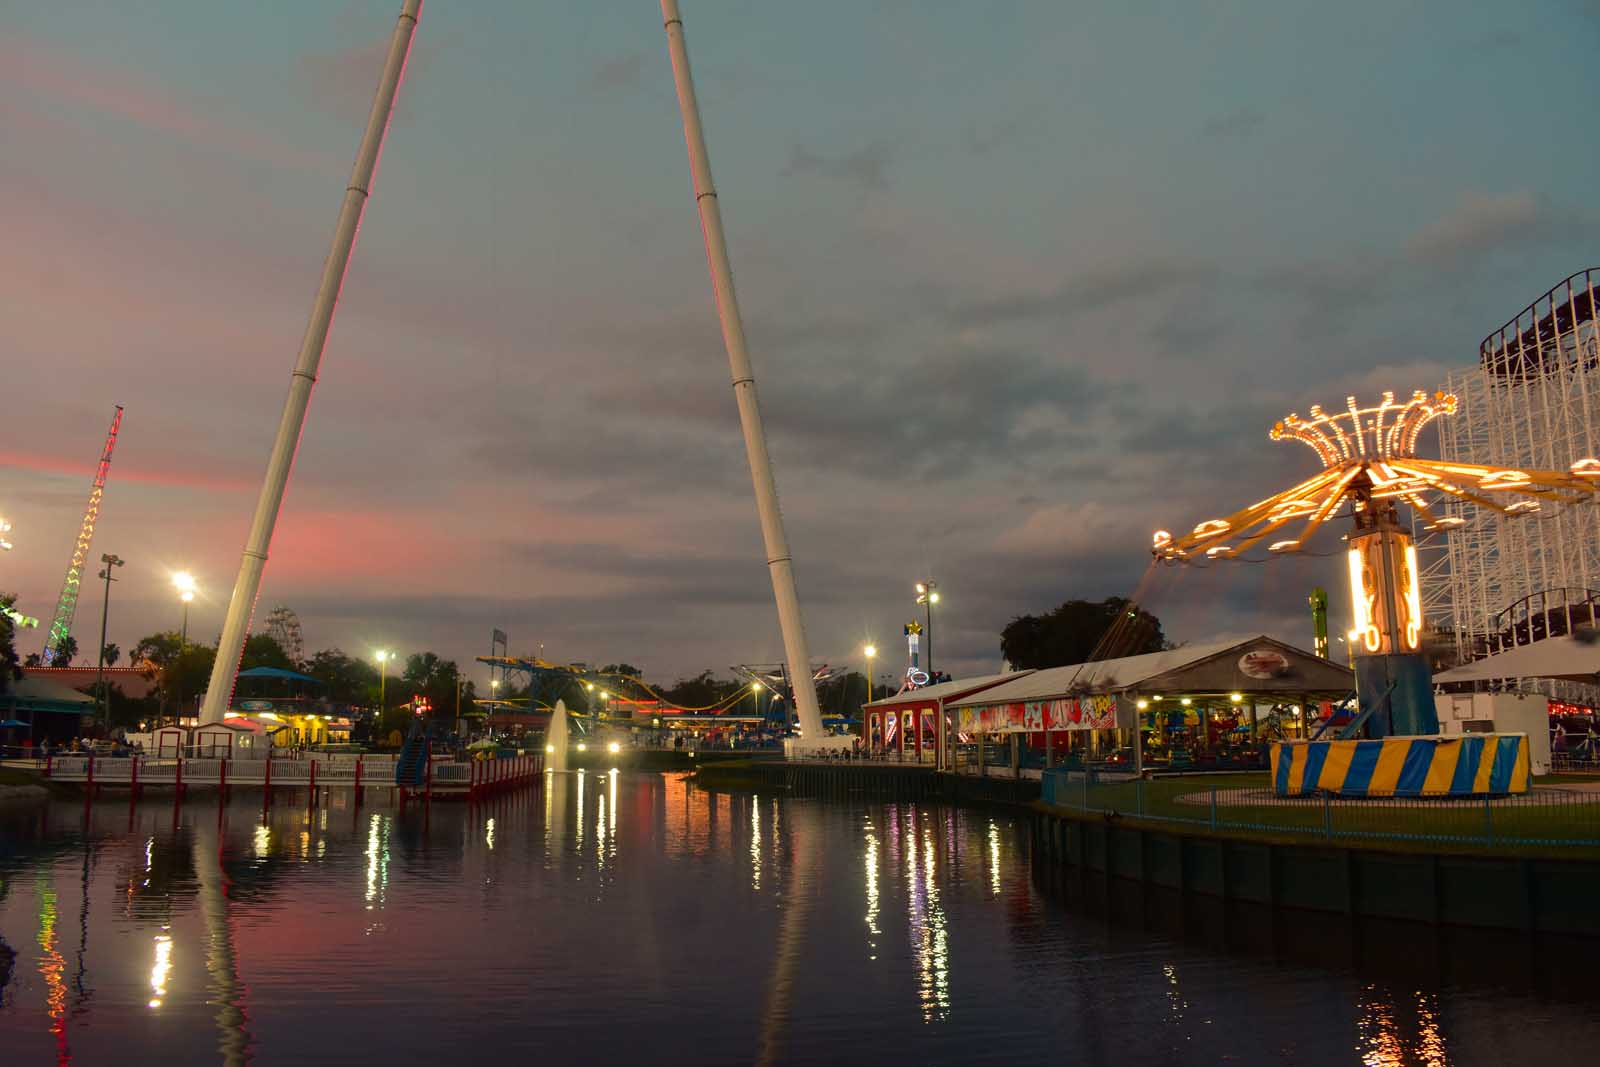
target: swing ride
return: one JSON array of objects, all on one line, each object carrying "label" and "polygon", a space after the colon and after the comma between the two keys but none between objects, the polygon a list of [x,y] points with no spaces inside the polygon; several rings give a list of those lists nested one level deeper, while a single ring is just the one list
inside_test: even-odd
[{"label": "swing ride", "polygon": [[[1291,414],[1271,427],[1270,439],[1298,441],[1315,451],[1324,469],[1309,479],[1225,517],[1204,520],[1179,537],[1163,529],[1154,533],[1152,551],[1158,561],[1177,564],[1244,558],[1247,551],[1265,542],[1267,555],[1297,552],[1348,502],[1353,528],[1344,538],[1354,617],[1352,632],[1359,713],[1334,742],[1310,742],[1311,746],[1350,744],[1354,738],[1431,738],[1439,733],[1428,662],[1422,652],[1423,625],[1416,548],[1396,509],[1399,501],[1411,507],[1424,531],[1443,531],[1465,523],[1459,516],[1437,514],[1428,497],[1442,494],[1516,519],[1554,508],[1594,502],[1600,492],[1600,460],[1590,457],[1574,461],[1566,471],[1519,469],[1419,458],[1415,450],[1422,430],[1435,419],[1454,414],[1458,402],[1453,394],[1418,391],[1402,404],[1388,391],[1375,406],[1362,407],[1350,396],[1343,411],[1331,414],[1313,405],[1310,419]],[[1286,767],[1279,792],[1315,787],[1325,759],[1350,769],[1353,750],[1309,749],[1292,784],[1286,775],[1295,748],[1279,744],[1273,754],[1274,767]],[[1441,759],[1442,743],[1416,758],[1423,769]],[[1470,793],[1478,775],[1465,769],[1454,775]],[[1448,757],[1454,767],[1459,754],[1450,748]]]}]

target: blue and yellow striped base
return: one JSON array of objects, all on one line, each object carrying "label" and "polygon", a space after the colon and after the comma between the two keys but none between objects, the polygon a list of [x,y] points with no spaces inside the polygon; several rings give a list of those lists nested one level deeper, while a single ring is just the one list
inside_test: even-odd
[{"label": "blue and yellow striped base", "polygon": [[1269,755],[1275,793],[1280,796],[1294,796],[1323,791],[1350,796],[1460,796],[1523,793],[1529,789],[1530,769],[1528,740],[1526,734],[1472,734],[1460,736],[1397,736],[1372,740],[1287,741],[1274,744]]}]

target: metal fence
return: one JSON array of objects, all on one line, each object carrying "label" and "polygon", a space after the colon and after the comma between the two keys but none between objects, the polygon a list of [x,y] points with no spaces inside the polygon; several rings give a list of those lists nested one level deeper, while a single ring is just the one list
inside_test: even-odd
[{"label": "metal fence", "polygon": [[1110,814],[1191,827],[1332,839],[1362,839],[1445,843],[1500,847],[1528,846],[1574,848],[1600,848],[1600,784],[1544,785],[1522,795],[1466,798],[1439,796],[1360,798],[1324,794],[1301,797],[1277,797],[1266,784],[1232,785],[1182,776],[1145,779],[1129,775],[1056,768],[1042,774],[1041,799],[1047,804],[1070,810]]}]

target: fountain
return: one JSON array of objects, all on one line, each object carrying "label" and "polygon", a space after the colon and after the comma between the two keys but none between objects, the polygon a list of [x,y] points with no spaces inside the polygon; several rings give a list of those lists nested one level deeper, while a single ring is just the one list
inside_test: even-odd
[{"label": "fountain", "polygon": [[546,732],[545,761],[544,765],[546,770],[563,772],[567,770],[568,750],[568,735],[567,710],[563,700],[558,700],[552,713],[549,725]]}]

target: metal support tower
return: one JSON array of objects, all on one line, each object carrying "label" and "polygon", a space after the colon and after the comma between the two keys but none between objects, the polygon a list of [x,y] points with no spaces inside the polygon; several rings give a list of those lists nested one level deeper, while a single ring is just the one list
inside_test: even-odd
[{"label": "metal support tower", "polygon": [[[1600,339],[1595,312],[1600,269],[1589,269],[1565,279],[1483,340],[1477,366],[1450,374],[1445,387],[1459,398],[1456,418],[1438,422],[1441,459],[1517,469],[1566,469],[1579,460],[1600,456]],[[1426,538],[1419,546],[1428,562],[1421,576],[1424,612],[1453,642],[1463,663],[1590,621],[1600,584],[1600,509],[1589,507],[1548,508],[1516,520],[1454,500],[1445,505],[1448,515],[1464,520],[1444,537]]]},{"label": "metal support tower", "polygon": [[422,7],[422,0],[405,0],[389,45],[379,84],[338,215],[332,243],[292,375],[289,390],[219,640],[218,649],[200,717],[203,723],[222,722],[231,701],[238,667],[267,560],[270,545],[345,275],[350,261]]},{"label": "metal support tower", "polygon": [[66,573],[53,620],[46,634],[42,658],[46,664],[52,664],[59,642],[70,635],[75,615],[84,567],[87,563],[109,468],[124,410],[121,405],[116,405],[78,536]]},{"label": "metal support tower", "polygon": [[660,0],[704,242],[748,458],[789,671],[794,685],[793,699],[804,746],[819,746],[825,742],[793,569],[761,417],[755,382],[737,299],[721,215],[688,57],[683,24],[676,0]]}]

